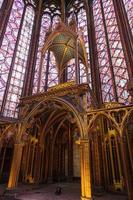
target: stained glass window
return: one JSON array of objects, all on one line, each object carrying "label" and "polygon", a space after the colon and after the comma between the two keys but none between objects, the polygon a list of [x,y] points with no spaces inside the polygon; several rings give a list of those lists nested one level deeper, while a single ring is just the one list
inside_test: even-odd
[{"label": "stained glass window", "polygon": [[133,36],[133,0],[123,0],[127,14],[129,22],[131,28],[132,34]]},{"label": "stained glass window", "polygon": [[112,100],[113,101],[117,100],[117,95],[119,102],[125,103],[123,102],[128,102],[128,94],[126,88],[127,83],[128,79],[127,67],[125,61],[122,45],[119,32],[117,23],[113,4],[112,0],[103,0],[102,2],[99,0],[95,0],[93,5],[94,19],[96,35],[99,64],[101,82],[103,101],[108,101]]},{"label": "stained glass window", "polygon": [[75,70],[75,59],[71,59],[68,63],[67,68],[67,81],[75,81],[76,77]]},{"label": "stained glass window", "polygon": [[58,84],[58,72],[56,63],[55,58],[52,52],[50,52],[49,68],[48,77],[48,87],[54,86],[54,85]]},{"label": "stained glass window", "polygon": [[[88,64],[89,62],[89,46],[88,37],[87,22],[87,18],[86,11],[84,7],[83,2],[77,1],[75,1],[73,5],[73,7],[71,7],[69,16],[68,21],[69,23],[73,17],[74,15],[77,22],[77,25],[79,34],[83,36],[84,41],[88,58]],[[75,62],[73,58],[68,64],[67,77],[68,81],[76,79],[75,78]],[[79,63],[79,69],[80,83],[85,82],[87,81],[86,76],[87,75],[86,72],[85,67],[80,61]],[[88,69],[88,75],[91,82],[90,69]]]},{"label": "stained glass window", "polygon": [[[42,19],[40,35],[39,42],[39,46],[38,50],[36,66],[35,71],[34,82],[33,89],[33,93],[39,92],[43,92],[48,89],[47,88],[52,86],[58,83],[58,72],[56,64],[55,58],[52,52],[46,52],[42,59],[43,59],[41,63],[41,50],[45,43],[45,36],[51,26],[52,26],[52,29],[54,29],[60,20],[60,19],[59,15],[55,15],[52,21],[51,13],[47,13],[45,14],[44,14]],[[50,12],[50,9],[48,8],[44,11]],[[53,10],[53,7],[52,8]]]},{"label": "stained glass window", "polygon": [[[90,63],[89,58],[89,48],[88,35],[87,20],[86,12],[84,8],[83,7],[81,8],[80,9],[77,16],[78,18],[78,29],[80,33],[81,31],[81,35],[83,36],[84,41],[87,54],[88,58],[88,63]],[[80,83],[85,82],[87,81],[86,77],[86,73],[85,66],[81,63],[79,64],[80,70]],[[89,67],[87,76],[89,76],[89,79],[91,83],[90,69]]]},{"label": "stained glass window", "polygon": [[[52,52],[50,52],[49,68],[48,77],[48,87],[54,86],[54,85],[58,84],[58,71],[56,63],[55,58]],[[53,29],[55,28],[58,23],[59,23],[60,19],[59,15],[55,15],[52,21],[52,25]]]},{"label": "stained glass window", "polygon": [[26,9],[26,10],[22,27],[18,44],[14,62],[13,65],[12,75],[11,78],[8,93],[5,108],[4,112],[4,116],[13,117],[17,117],[18,111],[17,107],[22,90],[24,79],[28,55],[30,44],[31,37],[33,24],[34,20],[34,11],[32,7],[28,6]]},{"label": "stained glass window", "polygon": [[6,88],[8,77],[12,61],[15,47],[17,40],[20,24],[24,7],[23,1],[21,0],[14,0],[13,6],[11,12],[7,26],[3,40],[0,50],[0,107],[1,107],[5,90]]},{"label": "stained glass window", "polygon": [[0,0],[0,8],[1,8],[4,0]]},{"label": "stained glass window", "polygon": [[41,25],[39,41],[39,45],[38,50],[36,64],[35,71],[34,82],[33,89],[33,93],[41,92],[44,91],[45,80],[46,78],[46,73],[47,59],[48,55],[46,53],[43,61],[43,65],[42,67],[40,66],[41,60],[41,52],[42,48],[44,45],[46,32],[48,31],[51,24],[51,18],[49,14],[44,14],[42,18]]}]

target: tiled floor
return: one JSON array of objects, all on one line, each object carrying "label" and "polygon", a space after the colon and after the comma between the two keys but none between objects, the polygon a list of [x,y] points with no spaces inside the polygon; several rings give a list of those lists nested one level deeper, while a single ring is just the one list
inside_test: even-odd
[{"label": "tiled floor", "polygon": [[[10,192],[12,191],[7,192],[12,196],[15,196],[17,199],[22,200],[80,200],[80,184],[76,183],[63,183],[59,185],[58,184],[42,185],[38,186],[28,185],[22,185],[17,188],[16,191]],[[97,197],[93,196],[94,200],[127,200],[127,196],[123,196],[110,194],[104,194],[104,195],[100,197]],[[62,188],[62,192],[60,196],[55,195],[55,191],[57,186],[61,186]]]}]

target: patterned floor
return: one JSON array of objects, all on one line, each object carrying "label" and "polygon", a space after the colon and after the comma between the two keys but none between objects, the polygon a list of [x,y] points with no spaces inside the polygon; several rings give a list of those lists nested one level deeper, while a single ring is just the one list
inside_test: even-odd
[{"label": "patterned floor", "polygon": [[[19,186],[16,190],[17,191],[10,192],[12,191],[7,192],[13,197],[13,196],[18,200],[80,200],[80,184],[76,183],[67,183],[63,184],[63,183],[59,185],[55,184],[45,185],[36,186],[30,185],[32,186],[23,185]],[[93,199],[96,200],[127,200],[127,196],[123,196],[111,194],[104,194],[103,196],[99,197],[94,196]],[[55,193],[57,186],[59,186],[62,188],[62,192],[61,195],[57,196]]]}]

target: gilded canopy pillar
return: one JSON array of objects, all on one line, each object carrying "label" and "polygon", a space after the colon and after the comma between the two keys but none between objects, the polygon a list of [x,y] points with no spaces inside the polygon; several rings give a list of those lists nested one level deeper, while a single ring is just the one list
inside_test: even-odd
[{"label": "gilded canopy pillar", "polygon": [[92,200],[92,193],[91,189],[92,189],[91,185],[91,181],[90,170],[91,170],[90,166],[90,145],[88,135],[88,122],[86,110],[87,110],[87,94],[84,94],[82,97],[82,106],[84,110],[83,115],[83,123],[82,121],[84,135],[83,136],[80,141],[81,157],[81,200]]},{"label": "gilded canopy pillar", "polygon": [[21,161],[23,148],[23,144],[21,143],[16,143],[14,146],[14,150],[12,162],[10,174],[9,179],[8,185],[8,189],[12,189],[16,187],[18,182],[19,173],[20,171]]},{"label": "gilded canopy pillar", "polygon": [[90,169],[90,159],[89,155],[90,153],[89,146],[89,142],[86,138],[85,140],[81,140],[80,146],[81,152],[81,200],[90,200],[92,199],[91,184]]},{"label": "gilded canopy pillar", "polygon": [[36,149],[35,159],[34,174],[34,181],[35,183],[39,183],[41,174],[41,163],[42,155],[43,147],[42,147],[38,145]]}]

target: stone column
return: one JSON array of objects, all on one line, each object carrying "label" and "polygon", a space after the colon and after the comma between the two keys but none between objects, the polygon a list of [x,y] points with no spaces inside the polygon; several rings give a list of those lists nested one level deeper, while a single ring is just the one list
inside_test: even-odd
[{"label": "stone column", "polygon": [[100,170],[101,166],[101,165],[100,161],[101,163],[100,157],[99,146],[98,141],[99,137],[98,139],[98,134],[95,134],[94,137],[95,137],[94,140],[94,162],[95,168],[94,166],[95,170],[95,177],[94,184],[95,182],[94,188],[96,193],[100,195],[103,189],[102,184],[101,169]]},{"label": "stone column", "polygon": [[68,145],[68,181],[72,181],[73,179],[73,140],[71,130],[70,123],[69,125],[69,129],[68,138],[69,136]]},{"label": "stone column", "polygon": [[10,174],[8,184],[8,189],[12,189],[16,187],[18,183],[19,174],[20,170],[21,162],[23,147],[23,144],[21,143],[16,144],[14,146],[14,150],[12,162]]},{"label": "stone column", "polygon": [[89,142],[86,138],[86,140],[81,140],[81,200],[92,200],[91,185],[90,170],[90,160],[89,153],[90,155],[89,146]]},{"label": "stone column", "polygon": [[34,174],[34,181],[35,183],[39,183],[40,182],[41,170],[41,161],[43,148],[38,145],[36,149],[35,158]]},{"label": "stone column", "polygon": [[123,169],[124,177],[127,189],[128,196],[128,200],[132,200],[133,198],[133,182],[132,177],[130,172],[129,161],[127,157],[127,153],[126,151],[127,145],[125,141],[126,141],[126,138],[124,137],[122,138],[121,139],[121,144],[120,142],[121,148],[121,152],[123,165]]}]

